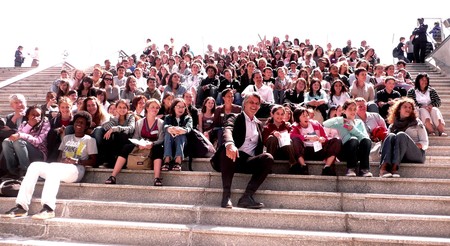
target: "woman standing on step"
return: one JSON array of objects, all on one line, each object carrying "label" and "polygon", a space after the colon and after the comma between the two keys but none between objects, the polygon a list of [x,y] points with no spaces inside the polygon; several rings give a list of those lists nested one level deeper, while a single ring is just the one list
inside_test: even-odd
[{"label": "woman standing on step", "polygon": [[[162,159],[164,135],[164,122],[156,116],[161,106],[159,102],[155,99],[149,99],[145,105],[145,113],[146,117],[137,121],[133,137],[133,139],[141,140],[144,139],[148,141],[147,146],[139,146],[139,149],[147,149],[151,150],[150,156],[154,166],[154,186],[162,186],[162,180],[160,177]],[[105,182],[105,184],[116,184],[116,177],[119,173],[127,161],[128,156],[136,146],[136,145],[129,143],[124,145],[120,152],[115,164],[114,169],[110,177]]]},{"label": "woman standing on step", "polygon": [[448,135],[444,132],[445,128],[445,122],[440,110],[439,109],[441,102],[440,98],[438,94],[435,89],[429,86],[429,77],[427,73],[421,73],[417,75],[415,82],[415,88],[411,88],[406,95],[414,100],[415,104],[418,108],[420,120],[424,123],[426,128],[429,135],[435,135],[435,128],[439,136],[446,136]]},{"label": "woman standing on step", "polygon": [[414,108],[414,101],[409,98],[405,98],[398,101],[391,107],[388,118],[389,128],[389,133],[383,143],[381,155],[380,177],[386,178],[393,177],[401,177],[398,173],[399,166],[401,162],[425,163],[425,151],[428,147],[429,142],[427,132],[423,123],[416,115]]}]

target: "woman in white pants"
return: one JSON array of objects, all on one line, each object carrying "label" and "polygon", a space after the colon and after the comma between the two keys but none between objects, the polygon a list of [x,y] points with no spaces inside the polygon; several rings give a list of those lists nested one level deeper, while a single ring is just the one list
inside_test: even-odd
[{"label": "woman in white pants", "polygon": [[429,77],[427,73],[421,73],[416,76],[415,82],[415,88],[412,88],[408,91],[407,96],[413,99],[416,107],[418,107],[419,114],[420,120],[424,123],[426,128],[429,135],[436,135],[435,130],[439,136],[448,136],[444,131],[445,126],[445,122],[443,117],[438,107],[442,104],[439,96],[435,89],[429,86]]},{"label": "woman in white pants", "polygon": [[33,219],[47,219],[55,217],[56,198],[61,181],[68,183],[79,182],[84,175],[85,170],[85,166],[93,166],[96,162],[97,148],[95,140],[85,133],[91,124],[92,118],[88,112],[84,111],[80,111],[74,117],[74,127],[75,133],[65,136],[59,148],[61,152],[60,162],[47,163],[45,162],[35,162],[31,163],[21,185],[16,201],[16,206],[5,213],[1,217],[11,218],[18,217],[24,217],[28,215],[29,207],[34,190],[39,177],[45,178],[41,201],[43,208],[39,213],[32,216]]}]

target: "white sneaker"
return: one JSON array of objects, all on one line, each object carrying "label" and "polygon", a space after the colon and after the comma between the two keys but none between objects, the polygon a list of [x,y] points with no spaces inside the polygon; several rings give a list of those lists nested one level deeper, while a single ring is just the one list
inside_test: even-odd
[{"label": "white sneaker", "polygon": [[361,176],[364,177],[373,177],[373,174],[367,169],[362,169],[361,172]]},{"label": "white sneaker", "polygon": [[346,174],[347,177],[356,177],[357,176],[355,172],[355,169],[348,169],[347,173]]},{"label": "white sneaker", "polygon": [[33,219],[41,220],[50,219],[55,217],[55,213],[51,208],[46,205],[44,205],[43,209],[37,214],[33,215],[32,218]]}]

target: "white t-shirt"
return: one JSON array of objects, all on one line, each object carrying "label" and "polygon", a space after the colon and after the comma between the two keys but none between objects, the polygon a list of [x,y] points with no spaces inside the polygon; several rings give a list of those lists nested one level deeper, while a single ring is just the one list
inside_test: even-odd
[{"label": "white t-shirt", "polygon": [[89,157],[89,155],[97,154],[98,153],[95,139],[88,135],[85,135],[81,138],[77,137],[73,134],[69,134],[71,135],[66,135],[63,139],[61,144],[59,148],[60,151],[63,151],[63,157],[76,159],[83,160],[87,160]]},{"label": "white t-shirt", "polygon": [[[311,123],[308,123],[308,127],[305,128],[301,127],[301,134],[304,136],[315,136],[317,135]],[[304,144],[305,147],[312,147],[314,143],[311,141],[305,141]]]},{"label": "white t-shirt", "polygon": [[416,95],[416,101],[417,101],[419,105],[429,105],[431,103],[431,99],[429,90],[427,89],[428,90],[424,93],[423,93],[419,90],[416,89],[415,91]]}]

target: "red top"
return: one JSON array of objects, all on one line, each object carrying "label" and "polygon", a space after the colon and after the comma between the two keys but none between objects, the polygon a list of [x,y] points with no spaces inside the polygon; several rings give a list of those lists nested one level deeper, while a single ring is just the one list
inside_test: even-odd
[{"label": "red top", "polygon": [[275,131],[280,131],[278,132],[284,131],[291,132],[292,128],[292,127],[290,124],[283,121],[279,128],[274,123],[270,122],[267,122],[263,129],[263,143],[265,144],[269,136],[273,135],[274,130]]},{"label": "red top", "polygon": [[154,141],[158,140],[159,134],[159,130],[157,125],[157,121],[155,121],[153,125],[149,129],[147,120],[145,117],[141,132],[141,137],[148,140],[153,142]]}]

